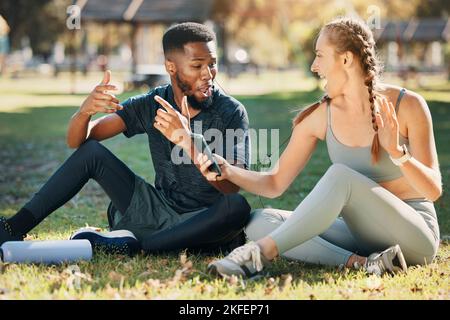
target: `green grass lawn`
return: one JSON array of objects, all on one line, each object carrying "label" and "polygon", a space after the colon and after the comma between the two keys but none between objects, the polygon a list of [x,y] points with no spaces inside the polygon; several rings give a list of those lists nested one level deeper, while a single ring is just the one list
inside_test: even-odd
[{"label": "green grass lawn", "polygon": [[[428,266],[412,267],[406,275],[375,277],[366,275],[362,272],[315,266],[278,259],[268,270],[272,276],[254,281],[245,281],[235,278],[226,280],[213,278],[205,273],[206,266],[216,256],[183,255],[141,256],[133,257],[96,255],[91,262],[78,262],[79,272],[72,273],[74,266],[64,265],[56,266],[0,264],[0,299],[371,299],[450,299],[450,247],[445,236],[450,234],[450,196],[446,190],[436,204],[443,240],[436,260]],[[0,216],[11,216],[30,198],[72,151],[65,146],[65,131],[69,119],[83,98],[83,94],[71,96],[57,91],[50,82],[32,88],[13,83],[9,80],[0,79],[0,150]],[[75,198],[54,213],[29,234],[29,239],[67,239],[74,230],[85,225],[107,228],[106,209],[108,200],[96,182],[89,182]],[[293,110],[315,100],[321,93],[317,91],[283,92],[257,96],[236,96],[247,107],[252,128],[279,128],[281,142],[289,136]],[[325,145],[321,142],[309,164],[284,195],[276,199],[262,199],[243,192],[254,209],[263,205],[293,210],[313,187],[330,164]],[[450,103],[450,83],[442,88],[421,91],[429,103],[434,121],[435,135],[445,190],[450,180]],[[142,177],[153,183],[154,174],[145,137],[141,135],[130,140],[121,135],[103,143]],[[121,99],[133,94],[121,95]]]}]

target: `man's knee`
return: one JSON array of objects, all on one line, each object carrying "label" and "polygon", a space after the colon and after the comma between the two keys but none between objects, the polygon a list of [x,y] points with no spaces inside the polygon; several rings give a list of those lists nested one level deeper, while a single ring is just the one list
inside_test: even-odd
[{"label": "man's knee", "polygon": [[102,146],[99,141],[98,141],[94,139],[88,139],[78,147],[77,151],[88,152],[95,152],[99,150]]},{"label": "man's knee", "polygon": [[248,221],[251,209],[251,208],[246,199],[241,195],[237,193],[233,193],[235,194],[230,194],[224,195],[223,200],[226,204],[226,209],[227,211],[225,215],[223,215],[228,221],[239,224],[243,227]]},{"label": "man's knee", "polygon": [[106,154],[106,150],[108,150],[98,141],[93,139],[89,139],[84,142],[76,151],[76,153],[78,156],[90,158],[100,158]]}]

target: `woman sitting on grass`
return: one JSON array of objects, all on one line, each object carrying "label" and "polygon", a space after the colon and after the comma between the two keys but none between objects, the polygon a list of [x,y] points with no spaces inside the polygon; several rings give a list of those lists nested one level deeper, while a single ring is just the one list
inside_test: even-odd
[{"label": "woman sitting on grass", "polygon": [[380,67],[375,54],[375,42],[371,31],[364,22],[342,17],[323,26],[316,43],[316,55],[311,70],[327,81],[326,94],[322,100],[305,109],[294,119],[292,136],[275,169],[268,173],[248,171],[231,166],[223,158],[216,156],[223,172],[220,177],[207,169],[211,163],[203,156],[199,156],[203,175],[210,180],[227,179],[249,192],[270,198],[278,197],[284,192],[305,166],[319,140],[326,140],[328,151],[332,164],[310,193],[293,212],[271,209],[256,210],[246,230],[250,242],[236,249],[223,259],[211,263],[208,267],[210,272],[222,275],[239,275],[250,277],[260,272],[270,261],[279,255],[304,262],[358,268],[380,275],[385,272],[406,271],[408,265],[431,263],[437,252],[439,243],[439,228],[433,202],[442,195],[441,177],[433,133],[431,115],[425,100],[418,94],[392,85],[377,83]]}]

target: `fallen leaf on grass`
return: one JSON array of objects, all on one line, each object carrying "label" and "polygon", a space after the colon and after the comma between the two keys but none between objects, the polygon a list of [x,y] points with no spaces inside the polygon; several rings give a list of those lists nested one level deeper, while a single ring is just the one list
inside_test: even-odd
[{"label": "fallen leaf on grass", "polygon": [[108,275],[108,277],[110,280],[115,282],[122,281],[122,280],[124,277],[125,276],[117,272],[113,271],[111,271]]},{"label": "fallen leaf on grass", "polygon": [[325,280],[327,284],[335,284],[335,280],[332,275],[328,274],[325,275]]},{"label": "fallen leaf on grass", "polygon": [[281,278],[282,282],[280,287],[280,291],[287,290],[291,287],[293,278],[291,274],[286,274],[288,275],[282,275]]},{"label": "fallen leaf on grass", "polygon": [[265,295],[270,295],[277,286],[276,283],[275,279],[272,277],[270,277],[267,281],[267,283],[264,291]]},{"label": "fallen leaf on grass", "polygon": [[184,253],[180,255],[180,263],[182,268],[175,271],[175,275],[174,276],[168,283],[169,286],[173,286],[180,282],[182,282],[186,280],[188,275],[192,273],[193,269],[192,270],[193,265],[191,261],[187,260],[187,255]]},{"label": "fallen leaf on grass", "polygon": [[352,289],[339,289],[338,292],[344,299],[350,299],[350,297],[351,297],[353,293]]},{"label": "fallen leaf on grass", "polygon": [[149,286],[155,289],[159,289],[161,287],[161,283],[159,279],[148,279],[145,283]]},{"label": "fallen leaf on grass", "polygon": [[9,263],[5,263],[1,261],[0,262],[0,274],[3,274],[10,265]]},{"label": "fallen leaf on grass", "polygon": [[376,276],[371,276],[366,279],[366,286],[362,288],[362,291],[365,292],[369,291],[370,292],[376,291],[380,292],[384,290],[384,286],[382,281],[381,278],[380,278]]},{"label": "fallen leaf on grass", "polygon": [[421,287],[416,283],[414,283],[414,287],[410,288],[411,292],[415,293],[423,291],[423,288]]},{"label": "fallen leaf on grass", "polygon": [[62,275],[62,278],[65,278],[66,286],[71,289],[80,289],[81,287],[81,281],[92,282],[92,278],[89,274],[81,272],[78,266],[70,266],[66,269],[65,269]]}]

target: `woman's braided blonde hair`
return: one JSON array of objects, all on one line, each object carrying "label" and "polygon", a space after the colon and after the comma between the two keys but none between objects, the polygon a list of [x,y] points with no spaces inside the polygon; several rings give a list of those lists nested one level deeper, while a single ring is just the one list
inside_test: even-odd
[{"label": "woman's braided blonde hair", "polygon": [[[378,161],[379,146],[378,133],[378,127],[375,120],[375,95],[374,90],[377,84],[378,78],[381,72],[381,65],[376,55],[374,38],[371,30],[363,21],[353,18],[339,18],[330,22],[323,27],[320,33],[326,35],[329,42],[334,46],[337,53],[341,54],[348,51],[353,53],[360,60],[361,66],[365,76],[364,82],[368,89],[370,105],[372,113],[372,126],[375,132],[372,144],[371,154],[373,164]],[[326,95],[320,101],[308,107],[298,114],[293,121],[294,126],[299,123],[307,116],[313,112],[321,103],[329,99]]]}]

